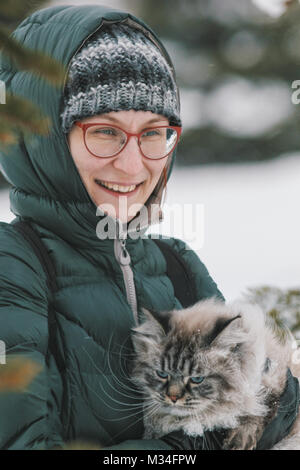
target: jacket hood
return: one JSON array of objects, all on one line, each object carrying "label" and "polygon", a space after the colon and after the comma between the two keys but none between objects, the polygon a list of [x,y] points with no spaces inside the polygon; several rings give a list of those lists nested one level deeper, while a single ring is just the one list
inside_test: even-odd
[{"label": "jacket hood", "polygon": [[[19,70],[3,53],[0,58],[0,79],[5,82],[6,88],[11,94],[28,99],[41,109],[51,120],[48,136],[32,135],[28,137],[19,133],[18,143],[1,150],[0,163],[4,176],[13,186],[10,192],[11,209],[14,214],[32,220],[75,244],[82,245],[88,242],[98,244],[99,240],[96,234],[96,226],[99,221],[96,205],[91,199],[81,179],[69,150],[67,139],[61,128],[60,112],[63,101],[63,92],[67,77],[68,65],[72,57],[79,50],[86,40],[106,22],[122,22],[141,29],[160,49],[174,72],[174,68],[166,50],[154,32],[141,20],[126,12],[92,4],[93,5],[75,6],[69,5],[50,7],[36,11],[22,22],[12,34],[23,46],[44,52],[63,64],[66,68],[64,83],[58,87],[50,84],[44,79],[28,71]],[[162,194],[162,178],[149,200],[161,203]],[[168,180],[174,163],[175,151],[168,162]]]}]

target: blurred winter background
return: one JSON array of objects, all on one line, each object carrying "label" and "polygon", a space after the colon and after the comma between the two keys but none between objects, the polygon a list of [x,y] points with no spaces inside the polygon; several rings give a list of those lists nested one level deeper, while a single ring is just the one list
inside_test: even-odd
[{"label": "blurred winter background", "polygon": [[[97,3],[124,9],[140,17],[156,31],[166,46],[174,62],[181,91],[183,134],[177,153],[177,162],[168,186],[167,204],[191,203],[196,214],[183,222],[181,217],[170,224],[167,219],[159,229],[163,233],[185,238],[197,251],[227,299],[236,298],[249,287],[269,285],[282,289],[295,289],[299,299],[300,275],[300,210],[300,107],[292,103],[293,81],[300,78],[300,5],[296,0],[283,15],[283,2],[279,0],[188,0],[165,0],[161,2],[152,0],[49,1],[47,5]],[[0,220],[9,222],[14,216],[9,209],[8,186],[2,177],[0,181]],[[196,206],[202,207],[198,214]]]}]

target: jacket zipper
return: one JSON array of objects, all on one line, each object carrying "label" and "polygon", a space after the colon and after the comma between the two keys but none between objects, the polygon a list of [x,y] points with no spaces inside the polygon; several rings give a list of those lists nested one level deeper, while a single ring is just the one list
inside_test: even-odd
[{"label": "jacket zipper", "polygon": [[125,239],[120,237],[114,240],[114,246],[115,256],[119,264],[122,271],[126,292],[128,302],[133,312],[134,318],[136,325],[139,325],[138,318],[137,303],[135,285],[134,281],[133,272],[130,265],[131,261],[130,255],[126,248],[126,243]]},{"label": "jacket zipper", "polygon": [[[114,244],[114,249],[116,258],[120,265],[122,271],[126,292],[128,302],[133,312],[134,318],[136,325],[139,325],[138,318],[137,303],[133,272],[130,266],[131,260],[129,253],[126,248],[126,243],[125,239],[120,237],[115,239]],[[115,21],[107,20],[102,20],[101,24],[91,33],[87,36],[84,39],[78,47],[70,59],[67,66],[64,81],[63,90],[66,83],[71,62],[72,59],[81,48],[85,42],[103,26],[103,24],[111,23],[115,23]],[[162,50],[151,35],[151,40],[155,43],[168,63],[169,61]],[[139,23],[138,25],[146,34],[149,38],[149,32],[142,27]],[[121,23],[131,22],[130,18],[125,18]],[[174,74],[173,64],[170,64],[172,69]],[[65,138],[68,147],[67,136]],[[137,22],[132,22],[135,24]]]}]

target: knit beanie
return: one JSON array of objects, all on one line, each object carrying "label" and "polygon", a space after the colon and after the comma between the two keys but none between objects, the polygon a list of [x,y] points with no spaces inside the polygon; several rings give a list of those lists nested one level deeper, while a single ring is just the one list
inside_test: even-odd
[{"label": "knit beanie", "polygon": [[120,23],[102,26],[95,34],[90,37],[84,45],[70,61],[69,73],[64,92],[62,113],[61,114],[63,132],[68,133],[71,129],[74,121],[102,113],[124,110],[136,110],[149,111],[160,114],[169,119],[169,124],[181,126],[177,86],[171,69],[158,47],[139,30]]}]

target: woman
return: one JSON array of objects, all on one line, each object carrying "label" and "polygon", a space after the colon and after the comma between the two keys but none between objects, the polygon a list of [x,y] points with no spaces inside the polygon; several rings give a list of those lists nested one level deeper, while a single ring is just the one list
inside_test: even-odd
[{"label": "woman", "polygon": [[[179,96],[169,55],[155,34],[141,21],[129,14],[94,5],[50,7],[36,12],[22,22],[13,35],[26,46],[42,50],[68,66],[65,88],[52,88],[43,80],[16,69],[4,59],[0,76],[12,93],[25,96],[41,107],[53,122],[48,137],[22,138],[9,152],[1,154],[1,165],[4,173],[13,186],[10,193],[11,209],[18,218],[29,222],[44,244],[54,266],[57,286],[53,302],[56,329],[49,333],[49,287],[40,261],[25,239],[12,224],[1,223],[0,330],[7,351],[33,359],[42,365],[42,369],[29,386],[27,392],[0,396],[0,448],[5,449],[49,449],[61,446],[67,441],[82,440],[118,449],[163,449],[188,448],[192,444],[173,435],[157,441],[142,440],[141,397],[128,381],[127,363],[132,353],[130,330],[138,320],[142,307],[155,311],[169,310],[182,307],[166,274],[166,260],[160,249],[149,237],[141,236],[146,226],[158,220],[164,186],[171,172],[180,131]],[[222,295],[195,253],[187,248],[184,242],[172,238],[164,240],[185,262],[193,274],[197,299]],[[151,214],[152,205],[159,209]],[[168,140],[162,145],[161,135]]]}]

